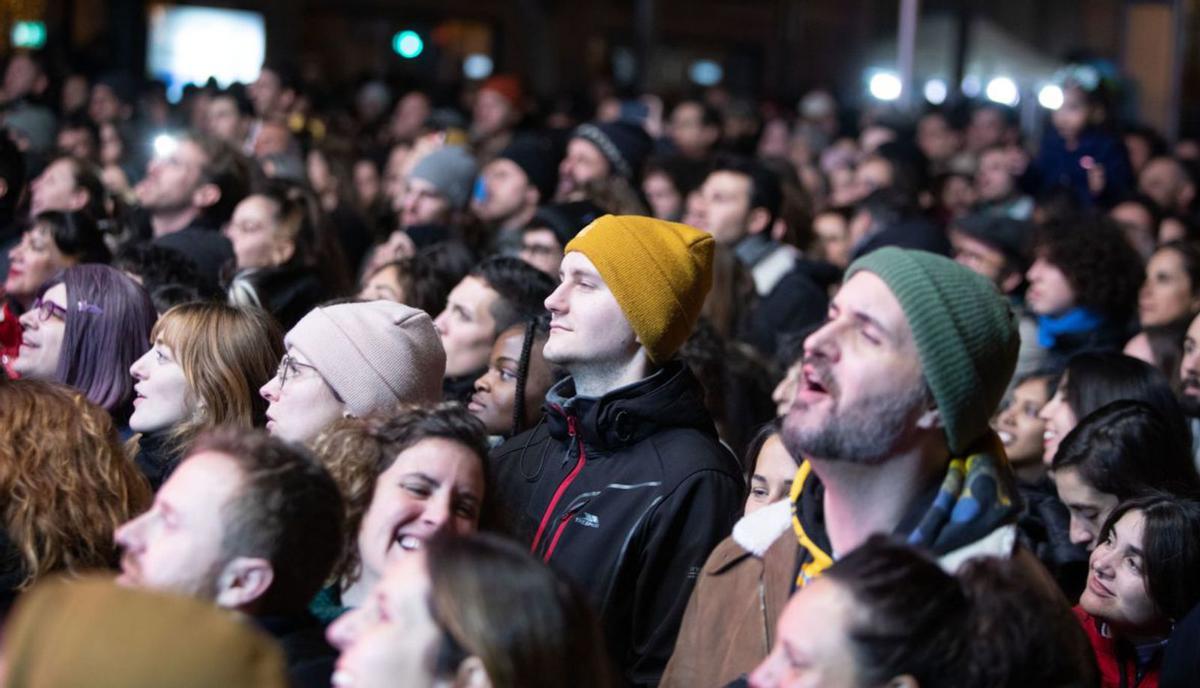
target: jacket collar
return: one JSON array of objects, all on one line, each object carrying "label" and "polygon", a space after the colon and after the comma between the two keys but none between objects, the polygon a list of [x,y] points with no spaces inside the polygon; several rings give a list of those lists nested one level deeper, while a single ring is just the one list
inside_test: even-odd
[{"label": "jacket collar", "polygon": [[545,406],[549,432],[557,440],[566,441],[570,436],[569,418],[573,418],[577,433],[590,448],[603,451],[632,445],[666,428],[694,428],[716,438],[717,434],[710,415],[704,405],[702,388],[688,368],[678,360],[672,360],[645,379],[611,391],[598,398],[575,395],[574,379],[569,377],[554,385],[548,392]]}]

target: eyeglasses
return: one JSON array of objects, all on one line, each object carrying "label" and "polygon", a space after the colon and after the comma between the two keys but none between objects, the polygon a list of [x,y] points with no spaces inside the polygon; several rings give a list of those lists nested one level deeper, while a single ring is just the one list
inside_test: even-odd
[{"label": "eyeglasses", "polygon": [[43,300],[39,298],[34,301],[31,309],[37,312],[39,322],[47,322],[52,318],[56,318],[65,322],[67,313],[67,309],[51,301]]},{"label": "eyeglasses", "polygon": [[311,365],[298,362],[289,354],[285,354],[278,369],[276,374],[280,381],[280,389],[284,386],[289,378],[294,378],[302,372],[302,369],[310,369],[315,371],[316,367]]}]

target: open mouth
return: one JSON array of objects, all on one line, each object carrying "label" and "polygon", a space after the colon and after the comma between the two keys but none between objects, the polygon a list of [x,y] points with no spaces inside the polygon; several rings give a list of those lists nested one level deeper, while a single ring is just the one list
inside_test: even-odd
[{"label": "open mouth", "polygon": [[389,553],[394,551],[411,552],[419,550],[423,547],[423,538],[410,533],[404,533],[398,528],[389,547]]},{"label": "open mouth", "polygon": [[1007,446],[1011,444],[1015,438],[1013,434],[1007,431],[999,430],[997,434],[1003,445]]}]

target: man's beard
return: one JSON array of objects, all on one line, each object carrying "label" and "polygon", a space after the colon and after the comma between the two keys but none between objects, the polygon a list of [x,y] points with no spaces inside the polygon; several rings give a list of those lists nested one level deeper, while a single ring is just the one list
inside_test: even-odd
[{"label": "man's beard", "polygon": [[839,389],[828,374],[827,368],[818,368],[818,376],[827,390],[834,409],[824,425],[818,428],[797,427],[790,415],[785,419],[782,435],[783,441],[790,454],[799,461],[807,457],[872,465],[880,463],[898,450],[919,415],[927,405],[928,394],[923,385],[901,390],[889,395],[877,395],[864,398],[848,408],[840,409],[836,405],[840,397]]},{"label": "man's beard", "polygon": [[[1190,418],[1200,418],[1200,375],[1193,374],[1186,375],[1181,381],[1180,392],[1178,396],[1181,407],[1186,416]],[[1195,394],[1188,394],[1189,390],[1195,391]]]}]

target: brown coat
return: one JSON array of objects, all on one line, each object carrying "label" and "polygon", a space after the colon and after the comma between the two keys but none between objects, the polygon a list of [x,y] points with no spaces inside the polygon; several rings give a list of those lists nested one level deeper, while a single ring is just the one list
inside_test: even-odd
[{"label": "brown coat", "polygon": [[[661,688],[722,688],[742,675],[751,672],[770,652],[775,640],[776,624],[793,590],[800,552],[800,546],[790,527],[779,533],[777,519],[771,518],[775,523],[757,529],[756,539],[773,531],[779,534],[765,548],[761,559],[735,539],[736,535],[721,542],[706,561],[685,612],[673,654],[660,683]],[[1041,588],[1046,596],[1062,597],[1053,578],[1029,551],[1015,543],[1015,536],[1003,537],[1004,533],[994,533],[987,543],[978,543],[941,558],[942,565],[955,570],[966,559],[976,556],[1011,553],[1030,577],[1030,584]]]},{"label": "brown coat", "polygon": [[[724,686],[751,670],[768,655],[774,641],[775,625],[790,596],[795,575],[799,544],[789,530],[788,535],[775,538],[761,559],[730,537],[721,542],[706,561],[687,607],[673,654],[660,683],[660,687],[701,688]],[[757,590],[757,594],[744,594],[751,590]]]}]

